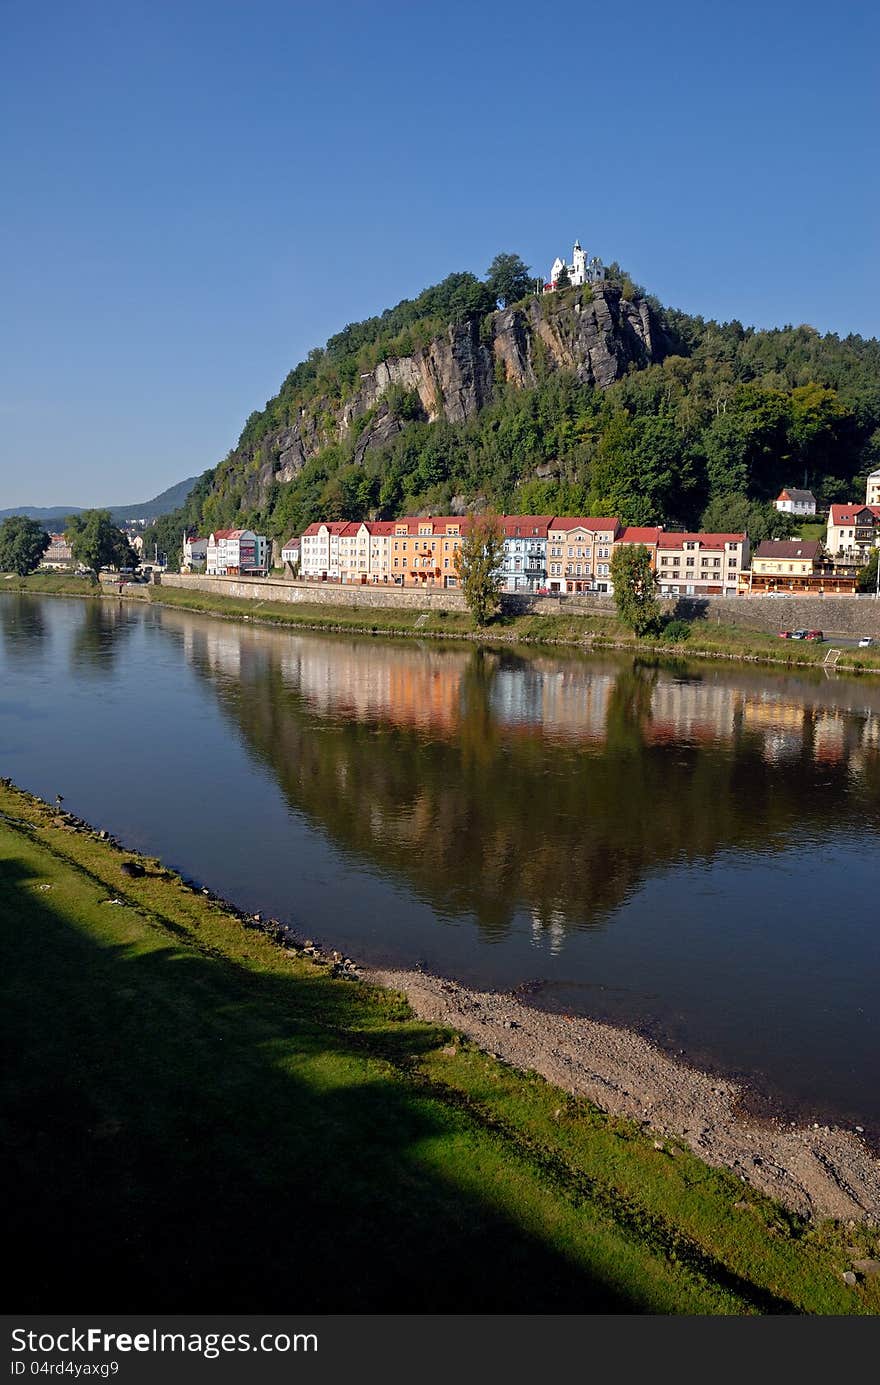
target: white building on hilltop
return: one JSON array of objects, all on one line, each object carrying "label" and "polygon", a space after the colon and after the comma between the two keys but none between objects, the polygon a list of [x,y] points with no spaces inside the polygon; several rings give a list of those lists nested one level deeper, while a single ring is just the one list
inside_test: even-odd
[{"label": "white building on hilltop", "polygon": [[588,260],[586,251],[581,248],[579,241],[576,241],[573,248],[572,264],[568,264],[560,257],[556,257],[550,272],[549,280],[544,287],[545,293],[555,289],[563,269],[567,269],[570,284],[576,286],[601,282],[605,277],[605,268],[600,259],[594,257]]}]

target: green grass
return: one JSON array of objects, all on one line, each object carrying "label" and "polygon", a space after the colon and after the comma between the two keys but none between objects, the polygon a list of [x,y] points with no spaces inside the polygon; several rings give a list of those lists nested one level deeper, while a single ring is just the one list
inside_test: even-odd
[{"label": "green grass", "polygon": [[414,1020],[401,996],[332,977],[327,968],[284,950],[150,860],[143,878],[128,879],[120,865],[132,856],[57,821],[45,805],[0,783],[0,903],[4,1031],[5,1239],[17,1286],[16,1311],[193,1311],[503,1311],[743,1314],[767,1312],[864,1313],[878,1310],[876,1287],[846,1288],[840,1276],[861,1230],[806,1225],[682,1149],[660,1154],[642,1131],[494,1060],[444,1030]]},{"label": "green grass", "polygon": [[0,591],[7,590],[27,592],[37,594],[93,596],[100,595],[100,589],[90,578],[69,573],[48,571],[33,573],[23,578],[13,574],[0,574]]},{"label": "green grass", "polygon": [[797,537],[805,541],[818,539],[824,541],[826,536],[826,524],[821,522],[809,521],[805,521],[799,526]]},{"label": "green grass", "polygon": [[[625,649],[690,657],[728,658],[792,667],[821,666],[830,644],[780,641],[778,635],[697,619],[691,625],[691,635],[685,642],[673,643],[655,638],[638,639],[613,616],[567,613],[503,615],[481,630],[468,613],[390,609],[258,601],[170,587],[150,587],[149,598],[155,604],[284,627],[382,635],[476,639],[486,643],[513,643]],[[880,650],[846,650],[836,667],[840,670],[880,672]],[[785,625],[785,603],[780,601],[780,629]]]}]

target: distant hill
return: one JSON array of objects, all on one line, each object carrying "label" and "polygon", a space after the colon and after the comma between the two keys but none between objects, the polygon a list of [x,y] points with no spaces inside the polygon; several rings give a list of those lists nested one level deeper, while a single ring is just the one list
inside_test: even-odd
[{"label": "distant hill", "polygon": [[[109,509],[114,522],[119,523],[133,519],[152,521],[183,506],[199,477],[191,477],[168,488],[149,501],[136,504],[93,507]],[[72,506],[38,507],[21,506],[0,510],[0,520],[16,515],[25,515],[48,525],[62,522],[71,514],[81,513],[84,507]]]}]

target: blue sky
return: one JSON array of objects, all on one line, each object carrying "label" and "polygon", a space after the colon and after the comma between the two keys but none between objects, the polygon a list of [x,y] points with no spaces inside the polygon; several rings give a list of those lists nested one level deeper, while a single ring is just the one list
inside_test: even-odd
[{"label": "blue sky", "polygon": [[764,325],[809,322],[821,330],[878,334],[880,205],[875,152],[880,121],[880,15],[869,3],[643,3],[550,7],[505,0],[420,4],[108,0],[0,0],[0,173],[3,196],[0,224],[0,505],[121,503],[140,500],[217,462],[234,444],[246,416],[274,393],[289,368],[334,331],[464,267],[482,274],[497,250],[515,250],[540,272],[578,237],[590,252],[621,263],[663,301],[708,316]]}]

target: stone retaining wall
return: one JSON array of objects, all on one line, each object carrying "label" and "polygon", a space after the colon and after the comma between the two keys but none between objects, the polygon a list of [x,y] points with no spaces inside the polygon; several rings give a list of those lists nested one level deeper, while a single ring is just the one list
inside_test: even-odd
[{"label": "stone retaining wall", "polygon": [[357,586],[282,580],[270,578],[210,577],[199,575],[165,573],[161,575],[161,586],[198,591],[237,599],[358,608],[405,609],[414,613],[436,610],[463,611],[467,606],[459,591],[441,589],[416,590],[396,587]]},{"label": "stone retaining wall", "polygon": [[[827,634],[880,637],[880,603],[873,596],[837,597],[816,595],[785,598],[743,597],[682,598],[662,601],[663,609],[684,619],[713,622],[771,633],[781,629],[820,628]],[[160,584],[239,599],[371,609],[380,608],[412,611],[464,611],[467,606],[461,593],[440,588],[422,590],[394,587],[354,586],[274,579],[256,579],[163,573]],[[509,613],[572,613],[614,615],[614,598],[598,594],[573,594],[558,598],[505,594],[502,605]]]}]

